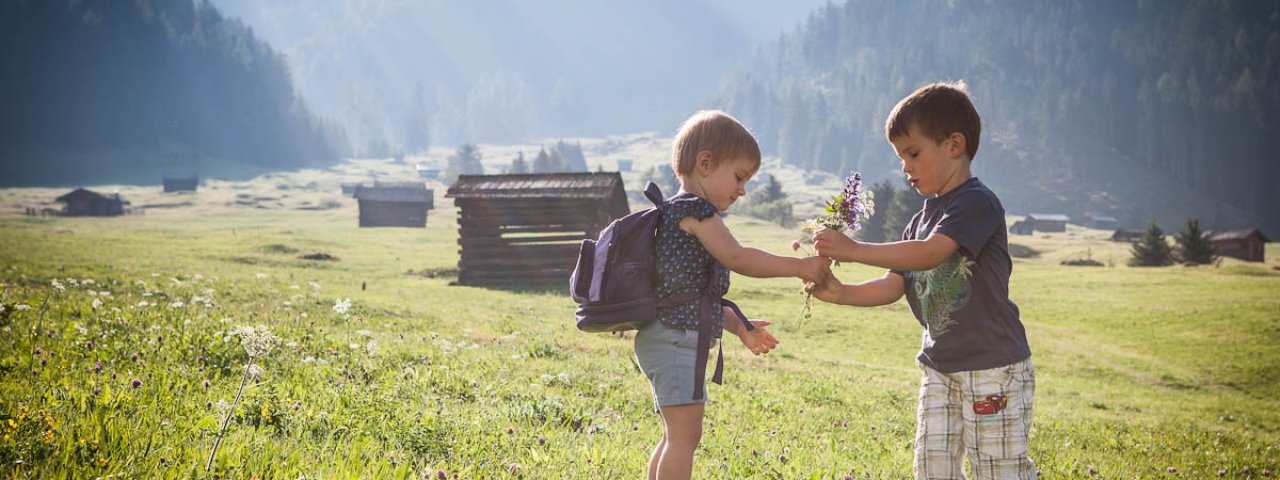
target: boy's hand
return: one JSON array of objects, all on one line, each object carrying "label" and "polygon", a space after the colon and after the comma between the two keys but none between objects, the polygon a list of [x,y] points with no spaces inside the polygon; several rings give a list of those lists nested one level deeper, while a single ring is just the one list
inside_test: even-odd
[{"label": "boy's hand", "polygon": [[811,293],[815,298],[828,303],[839,303],[840,291],[843,284],[828,270],[827,275],[820,281],[816,283],[806,283],[804,289],[807,293]]},{"label": "boy's hand", "polygon": [[826,256],[838,261],[853,261],[852,255],[853,250],[857,248],[858,243],[840,232],[826,227],[821,227],[813,233],[813,244],[818,255]]},{"label": "boy's hand", "polygon": [[831,259],[825,256],[811,256],[800,259],[801,269],[798,276],[806,282],[817,282],[829,275]]},{"label": "boy's hand", "polygon": [[[752,320],[750,321],[755,328],[750,331],[745,331],[745,328],[738,331],[738,335],[743,344],[755,355],[767,354],[771,350],[780,342],[764,327],[772,323],[767,320]],[[727,323],[731,319],[726,319]],[[732,321],[740,321],[735,319]]]}]

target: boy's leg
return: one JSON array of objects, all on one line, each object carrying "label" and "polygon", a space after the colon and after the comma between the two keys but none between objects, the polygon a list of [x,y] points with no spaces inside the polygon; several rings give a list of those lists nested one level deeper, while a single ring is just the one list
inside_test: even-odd
[{"label": "boy's leg", "polygon": [[917,363],[923,372],[919,397],[915,456],[913,470],[917,479],[961,479],[963,475],[963,432],[959,384],[952,379],[928,366]]},{"label": "boy's leg", "polygon": [[[965,394],[964,420],[967,454],[974,479],[1036,479],[1036,467],[1028,455],[1028,437],[1032,419],[1032,408],[1035,385],[1034,367],[1030,359],[995,369],[957,373],[963,379]],[[1004,407],[992,410],[994,402],[987,400],[994,395],[1004,395]],[[976,402],[991,402],[979,404],[975,409]]]},{"label": "boy's leg", "polygon": [[661,410],[664,426],[665,447],[660,454],[656,471],[656,478],[662,480],[687,480],[691,477],[694,454],[702,436],[702,424],[705,403],[696,403],[662,407]]}]

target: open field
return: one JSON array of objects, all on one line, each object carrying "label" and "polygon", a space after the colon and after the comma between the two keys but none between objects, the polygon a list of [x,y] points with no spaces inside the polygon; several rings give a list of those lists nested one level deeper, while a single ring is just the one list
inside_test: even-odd
[{"label": "open field", "polygon": [[[368,160],[320,170],[276,174],[244,182],[211,181],[196,194],[162,195],[157,187],[119,187],[134,206],[174,204],[123,218],[26,218],[15,213],[65,189],[0,190],[0,463],[0,478],[186,477],[201,478],[418,478],[441,471],[451,478],[639,478],[660,431],[643,378],[633,366],[629,339],[576,332],[566,290],[504,290],[451,286],[457,259],[456,211],[439,184],[426,229],[357,229],[355,202],[338,194],[338,182],[412,177],[412,159],[405,164]],[[1047,478],[1153,478],[1257,478],[1280,470],[1280,244],[1270,244],[1265,265],[1226,260],[1218,267],[1127,268],[1128,246],[1104,240],[1109,233],[1073,227],[1066,233],[1010,238],[1038,254],[1015,260],[1012,295],[1021,308],[1039,378],[1030,454]],[[708,419],[695,470],[696,478],[909,478],[920,329],[903,303],[870,310],[815,304],[813,319],[794,323],[802,301],[797,280],[734,277],[731,295],[751,316],[773,319],[782,345],[768,356],[754,357],[729,338],[725,344],[726,385],[709,387]],[[233,329],[257,325],[267,326],[282,343],[261,359],[230,419],[210,474],[204,466],[245,371],[246,353]],[[742,242],[782,253],[798,232],[732,214],[726,220]],[[836,274],[849,281],[880,275],[876,269],[846,264]],[[1089,256],[1107,267],[1065,267],[1059,261]],[[487,163],[510,161],[506,153],[486,153]],[[334,310],[335,300],[350,298],[346,313]],[[312,253],[329,253],[335,260],[305,260]]]}]

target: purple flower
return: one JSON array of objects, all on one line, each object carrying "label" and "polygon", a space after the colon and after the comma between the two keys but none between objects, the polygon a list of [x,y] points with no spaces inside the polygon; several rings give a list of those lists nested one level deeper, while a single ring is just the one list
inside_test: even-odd
[{"label": "purple flower", "polygon": [[134,389],[139,388],[142,386],[142,382],[140,379],[136,378],[132,380],[131,384]]},{"label": "purple flower", "polygon": [[801,245],[800,244],[799,240],[793,240],[790,245],[792,250],[794,251],[798,251]]},{"label": "purple flower", "polygon": [[99,372],[102,370],[103,366],[101,362],[95,362],[94,369],[95,372]]},{"label": "purple flower", "polygon": [[90,340],[85,342],[85,348],[88,350],[93,350],[94,345],[92,341]]},{"label": "purple flower", "polygon": [[437,478],[441,480],[445,480],[447,479],[447,475],[445,471],[441,470],[437,470]]}]

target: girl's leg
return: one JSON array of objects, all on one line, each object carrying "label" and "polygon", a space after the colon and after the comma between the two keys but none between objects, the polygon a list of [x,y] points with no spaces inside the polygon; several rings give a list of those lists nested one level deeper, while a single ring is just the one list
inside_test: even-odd
[{"label": "girl's leg", "polygon": [[694,454],[702,436],[702,423],[705,403],[661,407],[661,412],[664,424],[664,437],[665,445],[660,454],[656,472],[656,480],[686,480],[691,479]]},{"label": "girl's leg", "polygon": [[658,467],[663,451],[666,447],[667,443],[667,436],[665,432],[665,424],[664,427],[664,431],[659,443],[655,447],[651,455],[648,467],[647,476],[647,480],[657,480],[657,473]]}]

